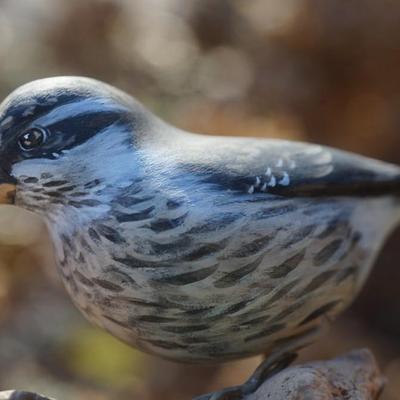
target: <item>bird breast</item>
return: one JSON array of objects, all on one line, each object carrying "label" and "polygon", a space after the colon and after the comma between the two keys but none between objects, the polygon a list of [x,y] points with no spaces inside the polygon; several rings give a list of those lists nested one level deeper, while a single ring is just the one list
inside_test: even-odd
[{"label": "bird breast", "polygon": [[174,359],[194,361],[237,358],[261,352],[280,343],[294,346],[325,315],[334,316],[349,304],[363,283],[393,218],[394,207],[389,199],[306,198],[286,199],[275,196],[261,202],[249,194],[240,199],[234,196],[192,196],[190,200],[176,193],[169,197],[157,197],[143,192],[120,197],[107,219],[98,220],[70,235],[52,231],[63,243],[58,262],[61,275],[74,301],[88,319],[101,326],[123,340],[146,351]]}]

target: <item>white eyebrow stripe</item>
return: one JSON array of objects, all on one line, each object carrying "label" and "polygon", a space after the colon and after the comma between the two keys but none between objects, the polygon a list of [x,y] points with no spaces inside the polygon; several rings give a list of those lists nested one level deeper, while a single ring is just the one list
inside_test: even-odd
[{"label": "white eyebrow stripe", "polygon": [[103,111],[126,112],[130,109],[112,101],[98,100],[92,98],[88,98],[77,102],[70,103],[57,107],[45,115],[42,116],[35,120],[34,123],[39,125],[46,126],[54,124],[67,118],[71,118],[88,113],[95,112]]}]

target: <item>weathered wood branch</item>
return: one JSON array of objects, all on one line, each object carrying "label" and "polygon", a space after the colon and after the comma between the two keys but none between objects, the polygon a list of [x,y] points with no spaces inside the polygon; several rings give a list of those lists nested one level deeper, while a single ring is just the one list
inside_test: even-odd
[{"label": "weathered wood branch", "polygon": [[381,374],[374,358],[369,350],[355,350],[344,355],[328,361],[318,361],[290,367],[269,379],[253,394],[247,397],[246,400],[287,400],[308,399],[331,400],[337,399],[374,400],[378,399],[384,387],[385,379]]},{"label": "weathered wood branch", "polygon": [[[308,399],[331,400],[343,399],[354,400],[378,400],[386,381],[381,374],[374,358],[369,350],[355,350],[344,355],[328,361],[318,361],[289,367],[266,381],[255,393],[248,396],[244,400],[289,400]],[[37,394],[19,391],[0,392],[0,400],[52,400]]]}]

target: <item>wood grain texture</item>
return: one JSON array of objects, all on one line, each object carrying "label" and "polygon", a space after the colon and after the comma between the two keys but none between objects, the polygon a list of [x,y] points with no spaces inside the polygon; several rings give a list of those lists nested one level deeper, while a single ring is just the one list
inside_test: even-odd
[{"label": "wood grain texture", "polygon": [[328,361],[317,361],[288,368],[266,381],[254,394],[247,396],[244,400],[264,400],[268,399],[281,400],[315,399],[324,400],[344,399],[353,400],[377,400],[382,392],[386,380],[381,374],[374,358],[369,350],[363,349],[361,350],[354,350],[344,355]]}]

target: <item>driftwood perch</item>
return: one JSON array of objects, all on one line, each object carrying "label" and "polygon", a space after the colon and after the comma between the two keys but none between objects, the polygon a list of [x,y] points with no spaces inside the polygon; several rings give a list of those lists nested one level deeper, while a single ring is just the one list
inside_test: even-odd
[{"label": "driftwood perch", "polygon": [[[374,400],[378,399],[383,389],[385,381],[379,370],[373,355],[367,350],[356,350],[332,360],[312,362],[287,368],[266,381],[254,394],[247,396],[245,400],[298,400],[302,399],[329,400]],[[52,400],[41,395],[20,391],[0,392],[0,400]]]},{"label": "driftwood perch", "polygon": [[378,399],[383,389],[385,381],[379,370],[373,355],[367,350],[356,350],[329,361],[320,361],[289,367],[268,380],[253,394],[247,397],[246,400],[295,400],[304,399],[333,400],[343,399],[354,400],[374,400]]}]

